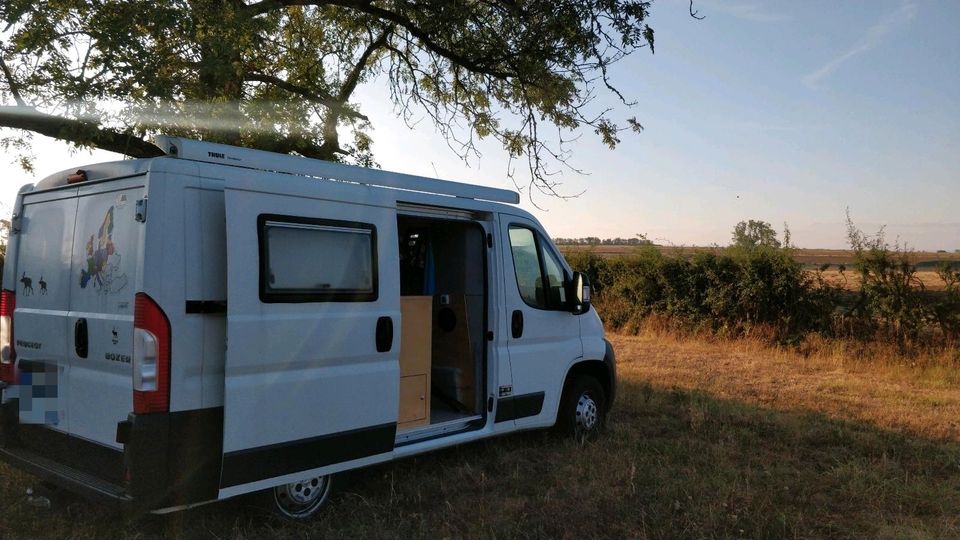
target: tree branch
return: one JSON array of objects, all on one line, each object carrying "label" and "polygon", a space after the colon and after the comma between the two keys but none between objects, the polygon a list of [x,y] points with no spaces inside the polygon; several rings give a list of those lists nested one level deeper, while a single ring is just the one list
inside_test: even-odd
[{"label": "tree branch", "polygon": [[19,89],[11,73],[2,57],[0,57],[0,70],[2,70],[3,74],[7,81],[11,93],[18,106],[22,107],[26,107],[27,105],[20,94]]},{"label": "tree branch", "polygon": [[[394,28],[391,26],[383,31],[378,37],[369,44],[360,56],[343,83],[337,97],[340,103],[346,103],[358,84],[370,58],[378,49],[385,46]],[[348,153],[339,147],[339,138],[336,127],[341,113],[337,109],[328,108],[323,127],[324,139],[321,149],[331,153]]]},{"label": "tree branch", "polygon": [[161,157],[165,153],[156,146],[132,134],[101,127],[95,122],[73,119],[42,113],[30,107],[5,106],[0,108],[0,127],[28,130],[43,135],[80,145],[87,145],[137,158]]},{"label": "tree branch", "polygon": [[367,121],[368,117],[345,106],[345,100],[328,95],[321,95],[305,88],[274,76],[260,73],[249,73],[243,76],[245,81],[255,81],[270,84],[294,94],[302,96],[316,103],[324,106],[331,110],[336,111],[339,115],[357,119]]},{"label": "tree branch", "polygon": [[436,42],[411,19],[399,13],[375,6],[368,0],[330,0],[326,1],[310,0],[263,0],[246,6],[253,17],[280,8],[294,6],[337,6],[355,10],[360,12],[395,24],[405,29],[409,34],[418,39],[423,46],[433,52],[472,71],[505,80],[517,74],[498,70],[492,67],[473,60],[450,49]]},{"label": "tree branch", "polygon": [[369,44],[362,54],[344,82],[337,97],[338,100],[343,103],[347,101],[352,93],[355,89],[370,57],[375,52],[386,44],[394,29],[393,25],[383,31],[380,36]]}]

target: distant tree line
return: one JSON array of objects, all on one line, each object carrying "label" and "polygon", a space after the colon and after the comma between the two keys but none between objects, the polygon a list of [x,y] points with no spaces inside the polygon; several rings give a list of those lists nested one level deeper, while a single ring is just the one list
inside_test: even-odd
[{"label": "distant tree line", "polygon": [[578,238],[554,238],[555,245],[587,245],[591,246],[600,245],[620,245],[635,246],[654,245],[651,241],[638,236],[631,238],[623,238],[619,237],[613,238],[586,237]]}]

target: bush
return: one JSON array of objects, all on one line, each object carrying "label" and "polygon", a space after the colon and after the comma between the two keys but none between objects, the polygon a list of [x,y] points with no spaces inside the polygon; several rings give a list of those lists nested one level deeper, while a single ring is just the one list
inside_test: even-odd
[{"label": "bush", "polygon": [[848,239],[854,253],[855,267],[860,276],[858,298],[854,306],[847,311],[847,316],[857,319],[857,327],[866,333],[865,337],[891,340],[903,348],[913,344],[941,340],[960,340],[960,302],[957,282],[960,277],[948,263],[942,263],[937,273],[947,286],[944,295],[927,294],[923,283],[916,275],[917,267],[910,259],[908,250],[896,243],[892,247],[886,240],[883,228],[873,235],[865,235],[847,216]]},{"label": "bush", "polygon": [[618,329],[633,327],[651,315],[664,316],[683,327],[703,328],[726,335],[742,335],[758,331],[771,332],[779,340],[790,340],[808,331],[828,329],[838,288],[821,283],[803,271],[787,250],[765,246],[756,247],[701,253],[688,257],[667,257],[652,247],[646,247],[629,256],[606,259],[588,251],[571,254],[568,261],[573,268],[588,275],[596,293],[596,303],[603,312],[607,326]]}]

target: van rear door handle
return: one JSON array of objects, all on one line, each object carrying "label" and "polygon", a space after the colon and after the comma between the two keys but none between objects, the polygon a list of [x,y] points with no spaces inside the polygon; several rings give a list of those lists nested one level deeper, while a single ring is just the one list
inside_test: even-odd
[{"label": "van rear door handle", "polygon": [[80,318],[75,323],[75,349],[76,353],[79,358],[87,358],[88,354],[88,333],[87,320],[84,318]]},{"label": "van rear door handle", "polygon": [[523,331],[523,314],[521,310],[514,310],[512,314],[511,327],[512,337],[516,339],[522,337]]},{"label": "van rear door handle", "polygon": [[387,352],[391,350],[393,338],[393,325],[391,317],[384,316],[379,318],[377,321],[376,332],[376,348],[377,352]]}]

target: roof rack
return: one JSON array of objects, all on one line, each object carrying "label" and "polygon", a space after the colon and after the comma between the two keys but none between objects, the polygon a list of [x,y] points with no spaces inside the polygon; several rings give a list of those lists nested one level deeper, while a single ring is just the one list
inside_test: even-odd
[{"label": "roof rack", "polygon": [[170,136],[161,135],[156,137],[155,142],[169,157],[269,171],[288,173],[357,183],[374,186],[514,204],[519,203],[519,194],[515,191],[456,182],[355,166],[309,158]]}]

